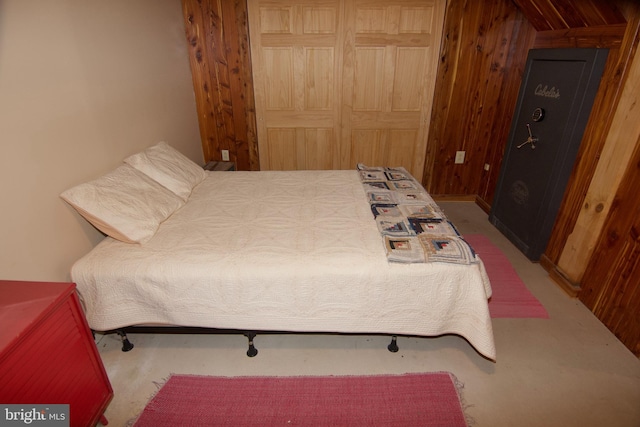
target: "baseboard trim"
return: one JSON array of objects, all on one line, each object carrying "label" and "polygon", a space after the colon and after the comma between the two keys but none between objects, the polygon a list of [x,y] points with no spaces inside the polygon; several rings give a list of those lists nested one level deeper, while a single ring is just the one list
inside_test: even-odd
[{"label": "baseboard trim", "polygon": [[431,195],[435,202],[473,202],[476,200],[476,196],[472,195]]},{"label": "baseboard trim", "polygon": [[476,195],[475,197],[475,201],[476,203],[485,213],[490,214],[491,210],[491,205],[481,198],[480,196]]},{"label": "baseboard trim", "polygon": [[563,275],[560,269],[547,257],[543,254],[540,260],[540,265],[549,273],[549,277],[566,293],[573,298],[577,298],[581,290],[580,284],[571,281]]},{"label": "baseboard trim", "polygon": [[474,202],[484,211],[489,214],[492,206],[477,195],[431,195],[435,202]]}]

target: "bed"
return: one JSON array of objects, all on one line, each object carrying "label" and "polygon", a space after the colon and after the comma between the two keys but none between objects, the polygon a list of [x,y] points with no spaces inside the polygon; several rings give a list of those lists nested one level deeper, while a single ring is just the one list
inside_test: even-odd
[{"label": "bed", "polygon": [[[61,196],[108,236],[72,266],[71,275],[80,295],[90,327],[96,331],[110,331],[134,325],[159,325],[255,331],[267,331],[402,335],[432,337],[453,333],[464,338],[484,357],[495,361],[495,346],[487,302],[492,290],[481,260],[471,250],[472,258],[462,262],[430,261],[394,262],[379,221],[388,212],[373,201],[387,190],[371,184],[373,174],[387,169],[377,168],[363,170],[227,172],[204,171],[164,142],[126,159],[115,171],[64,192]],[[437,214],[442,214],[421,186],[422,195]]]}]

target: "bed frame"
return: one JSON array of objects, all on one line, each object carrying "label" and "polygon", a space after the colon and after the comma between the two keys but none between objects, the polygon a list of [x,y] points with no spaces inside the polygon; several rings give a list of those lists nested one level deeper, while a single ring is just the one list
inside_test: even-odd
[{"label": "bed frame", "polygon": [[[247,337],[248,341],[248,348],[246,354],[249,357],[254,357],[259,353],[255,346],[254,341],[258,333],[257,331],[220,330],[209,328],[164,327],[132,327],[105,332],[108,333],[115,333],[120,337],[122,345],[121,352],[129,352],[134,348],[134,344],[128,339],[127,332],[134,333],[208,333],[221,334],[225,333],[232,334],[241,334]],[[391,341],[387,347],[388,351],[395,353],[399,351],[397,343],[397,335],[391,335]],[[280,334],[286,332],[274,331],[261,331],[260,334]],[[94,336],[95,338],[95,331],[93,331]]]}]

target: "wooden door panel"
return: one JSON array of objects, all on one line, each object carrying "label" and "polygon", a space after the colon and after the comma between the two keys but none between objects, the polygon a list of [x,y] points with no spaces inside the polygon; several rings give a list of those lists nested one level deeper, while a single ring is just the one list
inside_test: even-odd
[{"label": "wooden door panel", "polygon": [[361,162],[368,165],[373,165],[377,164],[378,159],[383,157],[385,150],[384,141],[382,137],[382,132],[378,130],[371,130],[366,129],[362,130],[354,130],[347,162],[350,164]]},{"label": "wooden door panel", "polygon": [[356,32],[360,34],[367,33],[385,33],[387,18],[386,19],[387,8],[382,5],[376,7],[360,5],[356,11],[356,19],[355,26]]},{"label": "wooden door panel", "polygon": [[380,129],[403,128],[413,129],[418,128],[421,120],[422,112],[411,112],[407,113],[403,112],[378,111],[374,112],[368,112],[354,111],[352,114],[352,120],[351,127],[357,129],[369,129],[376,128]]},{"label": "wooden door panel", "polygon": [[341,61],[341,42],[338,36],[340,5],[340,0],[306,2],[286,1],[250,0],[248,4],[252,51],[258,124],[258,141],[261,169],[289,170],[302,169],[337,169],[336,129],[340,126],[337,117],[339,109],[339,65]]},{"label": "wooden door panel", "polygon": [[390,164],[395,165],[410,164],[415,156],[415,143],[418,130],[404,129],[383,129],[371,130],[364,129],[353,131],[353,138],[349,160],[349,164],[356,164],[360,162],[371,165]]},{"label": "wooden door panel", "polygon": [[303,68],[305,72],[303,88],[304,92],[304,110],[319,110],[332,111],[334,104],[334,77],[333,68],[327,65],[334,64],[334,48],[328,48],[315,47],[304,49],[305,54]]},{"label": "wooden door panel", "polygon": [[[437,1],[392,1],[365,0],[345,3],[346,33],[352,36],[345,39],[343,102],[345,106],[342,116],[342,146],[341,167],[350,168],[361,162],[374,165],[403,166],[416,176],[422,175],[437,62],[440,45],[440,36],[444,13],[444,3]],[[363,137],[368,130],[376,139],[368,142]],[[353,52],[353,58],[349,58],[349,52]]]},{"label": "wooden door panel", "polygon": [[327,7],[309,6],[305,6],[302,8],[303,12],[303,32],[306,34],[332,34],[336,33],[338,18],[338,10],[332,6]]},{"label": "wooden door panel", "polygon": [[417,177],[422,171],[440,37],[444,14],[444,0],[335,0],[331,1],[249,0],[249,18],[252,41],[260,163],[262,169],[351,169],[359,162],[375,165],[404,166]]},{"label": "wooden door panel", "polygon": [[268,139],[267,143],[269,156],[265,161],[268,170],[323,170],[332,169],[335,147],[335,132],[329,128],[319,128],[307,129],[290,127],[292,128],[269,128],[267,135]]},{"label": "wooden door panel", "polygon": [[292,170],[296,168],[297,160],[297,154],[296,133],[294,128],[270,128],[267,132],[267,140],[265,145],[270,148],[266,152],[261,154],[261,168],[269,170]]},{"label": "wooden door panel", "polygon": [[434,24],[433,8],[425,7],[412,7],[402,7],[400,11],[399,33],[431,34]]},{"label": "wooden door panel", "polygon": [[382,111],[384,87],[384,70],[385,48],[358,48],[355,53],[355,76],[361,76],[361,78],[355,78],[354,81],[352,98],[354,111]]},{"label": "wooden door panel", "polygon": [[423,73],[425,69],[427,56],[427,48],[398,48],[396,54],[394,79],[392,89],[391,111],[418,111],[422,108],[423,82]]},{"label": "wooden door panel", "polygon": [[260,32],[266,34],[292,34],[292,29],[291,25],[292,19],[292,6],[284,6],[280,7],[276,6],[261,6],[258,14],[260,25]]},{"label": "wooden door panel", "polygon": [[305,152],[305,163],[303,169],[314,170],[321,170],[332,169],[332,165],[335,154],[334,152],[336,143],[335,138],[335,132],[331,129],[325,129],[320,128],[316,129],[305,129],[305,138],[304,142]]},{"label": "wooden door panel", "polygon": [[389,140],[390,142],[387,156],[389,164],[411,164],[412,160],[416,158],[416,146],[415,142],[417,139],[419,133],[419,129],[391,129],[389,132]]},{"label": "wooden door panel", "polygon": [[294,106],[294,97],[293,77],[294,71],[293,67],[294,59],[293,49],[289,48],[265,48],[263,52],[265,77],[269,84],[265,86],[265,106],[267,110],[293,110]]}]

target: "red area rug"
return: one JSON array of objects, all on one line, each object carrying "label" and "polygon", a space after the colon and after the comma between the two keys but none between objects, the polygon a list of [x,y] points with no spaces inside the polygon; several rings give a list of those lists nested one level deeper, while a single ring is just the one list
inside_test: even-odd
[{"label": "red area rug", "polygon": [[135,423],[134,427],[193,426],[385,426],[467,426],[454,378],[449,372],[369,376],[352,376],[254,377],[216,377],[181,375],[173,375],[149,403]]},{"label": "red area rug", "polygon": [[483,261],[492,286],[493,295],[489,302],[489,310],[492,318],[549,318],[548,314],[545,308],[531,293],[518,275],[508,259],[486,236],[478,234],[465,234],[464,238],[473,248]]}]

